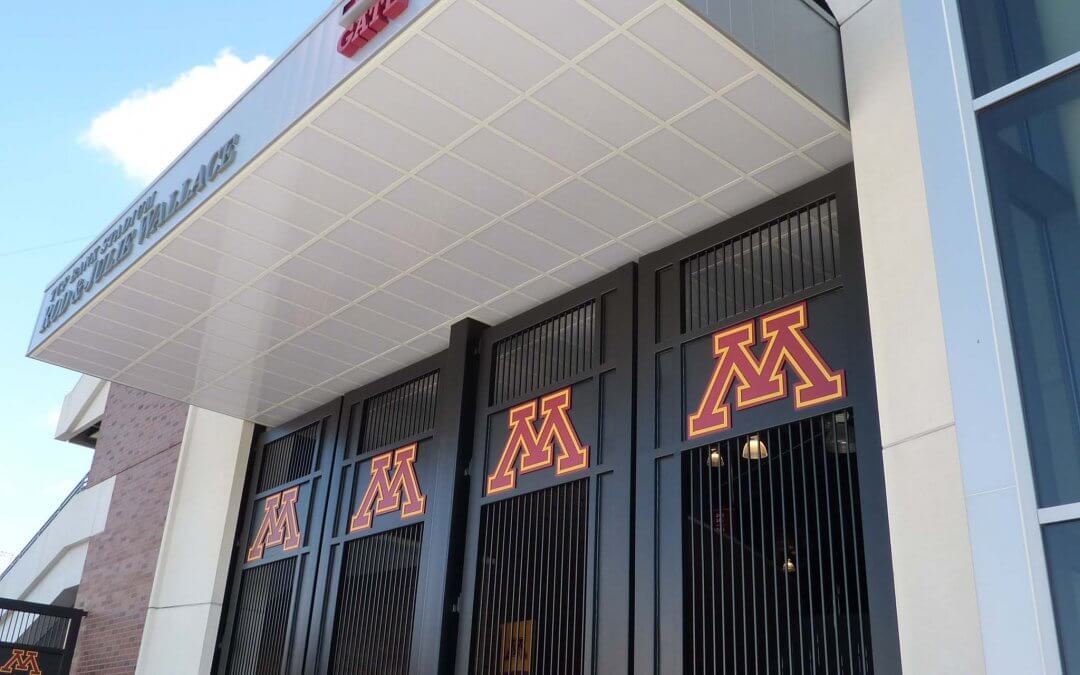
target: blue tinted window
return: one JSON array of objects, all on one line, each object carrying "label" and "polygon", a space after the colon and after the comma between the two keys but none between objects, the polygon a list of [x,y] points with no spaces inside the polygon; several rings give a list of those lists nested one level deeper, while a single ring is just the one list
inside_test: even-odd
[{"label": "blue tinted window", "polygon": [[979,122],[998,240],[1039,503],[1044,506],[1080,501],[1080,264],[1080,80],[1080,71],[1075,71],[982,112]]},{"label": "blue tinted window", "polygon": [[1045,526],[1044,531],[1044,544],[1064,671],[1067,675],[1080,673],[1080,640],[1075,639],[1080,633],[1080,520]]},{"label": "blue tinted window", "polygon": [[1076,0],[959,0],[973,88],[975,95],[980,95],[1080,50],[1080,3]]}]

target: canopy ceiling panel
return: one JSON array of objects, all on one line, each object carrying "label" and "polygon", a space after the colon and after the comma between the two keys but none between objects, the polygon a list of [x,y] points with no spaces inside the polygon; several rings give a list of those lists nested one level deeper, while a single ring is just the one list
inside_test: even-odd
[{"label": "canopy ceiling panel", "polygon": [[548,0],[438,0],[235,174],[149,251],[30,353],[35,358],[272,426],[445,347],[450,324],[466,316],[494,324],[631,260],[826,173],[852,159],[847,128],[728,38],[676,0]]}]

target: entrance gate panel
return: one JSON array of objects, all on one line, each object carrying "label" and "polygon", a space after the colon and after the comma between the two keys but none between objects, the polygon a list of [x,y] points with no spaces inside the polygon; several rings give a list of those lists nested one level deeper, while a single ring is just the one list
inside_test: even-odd
[{"label": "entrance gate panel", "polygon": [[229,675],[271,675],[303,671],[308,631],[301,629],[312,621],[312,604],[326,499],[330,457],[336,441],[339,403],[335,401],[284,426],[263,432],[256,441],[249,471],[248,496],[242,515],[236,558],[236,571],[230,585],[228,616],[223,631],[223,643],[218,663],[220,671]]},{"label": "entrance gate panel", "polygon": [[635,672],[640,673],[895,673],[899,664],[881,457],[853,178],[850,166],[642,259],[639,266],[638,430],[635,583]]},{"label": "entrance gate panel", "polygon": [[464,531],[464,499],[466,495],[467,438],[472,436],[474,367],[480,324],[469,320],[453,326],[447,351],[405,368],[345,397],[333,468],[316,605],[323,620],[312,627],[310,671],[343,675],[370,673],[393,675],[448,672],[453,656],[457,626],[453,603],[460,591],[460,553]]},{"label": "entrance gate panel", "polygon": [[631,515],[629,511],[632,447],[634,267],[630,265],[484,333],[480,358],[476,441],[473,454],[462,620],[458,653],[458,672],[476,674],[626,672],[629,666]]}]

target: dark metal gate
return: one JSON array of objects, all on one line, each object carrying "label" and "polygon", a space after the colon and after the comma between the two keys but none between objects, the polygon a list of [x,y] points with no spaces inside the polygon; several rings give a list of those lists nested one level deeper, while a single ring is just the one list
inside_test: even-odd
[{"label": "dark metal gate", "polygon": [[70,670],[82,619],[86,613],[78,609],[0,598],[0,673],[10,673],[23,672],[38,675],[66,675]]},{"label": "dark metal gate", "polygon": [[634,268],[630,265],[486,332],[482,342],[468,534],[457,673],[492,674],[626,672],[629,666],[631,521],[630,504],[632,450]]},{"label": "dark metal gate", "polygon": [[466,320],[452,327],[448,350],[379,380],[258,439],[252,462],[217,672],[241,675],[320,673],[400,675],[455,672],[482,675],[618,673],[840,673],[856,675],[898,672],[899,660],[880,446],[852,171],[848,167],[609,274],[496,327]]},{"label": "dark metal gate", "polygon": [[635,584],[635,671],[639,673],[883,673],[900,672],[882,471],[853,177],[849,167],[642,259],[639,278],[638,429]]},{"label": "dark metal gate", "polygon": [[468,320],[452,327],[449,349],[345,396],[335,460],[316,603],[322,614],[322,625],[312,628],[310,671],[343,675],[399,675],[446,672],[451,663],[458,619],[452,607],[460,588],[460,566],[467,485],[466,470],[473,413],[471,393],[475,384],[475,354],[482,325]]},{"label": "dark metal gate", "polygon": [[222,646],[218,658],[218,672],[234,675],[277,675],[304,672],[308,624],[319,620],[312,610],[332,450],[336,441],[340,402],[335,401],[283,426],[263,432],[256,441],[248,473],[247,500],[241,516],[235,556],[236,563],[228,600],[229,611],[222,633]]},{"label": "dark metal gate", "polygon": [[232,675],[284,675],[316,673],[400,675],[445,672],[451,668],[458,620],[452,604],[459,592],[469,446],[473,433],[476,350],[482,325],[468,319],[453,326],[447,350],[375,382],[282,427],[264,432],[256,441],[248,477],[246,507],[244,511],[216,672]]}]

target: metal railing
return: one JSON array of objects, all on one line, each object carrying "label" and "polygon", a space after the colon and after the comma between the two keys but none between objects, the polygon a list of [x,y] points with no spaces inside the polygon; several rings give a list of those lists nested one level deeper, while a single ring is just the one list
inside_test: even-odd
[{"label": "metal railing", "polygon": [[59,675],[65,675],[69,672],[82,620],[87,613],[78,609],[0,598],[0,672],[55,673]]}]

